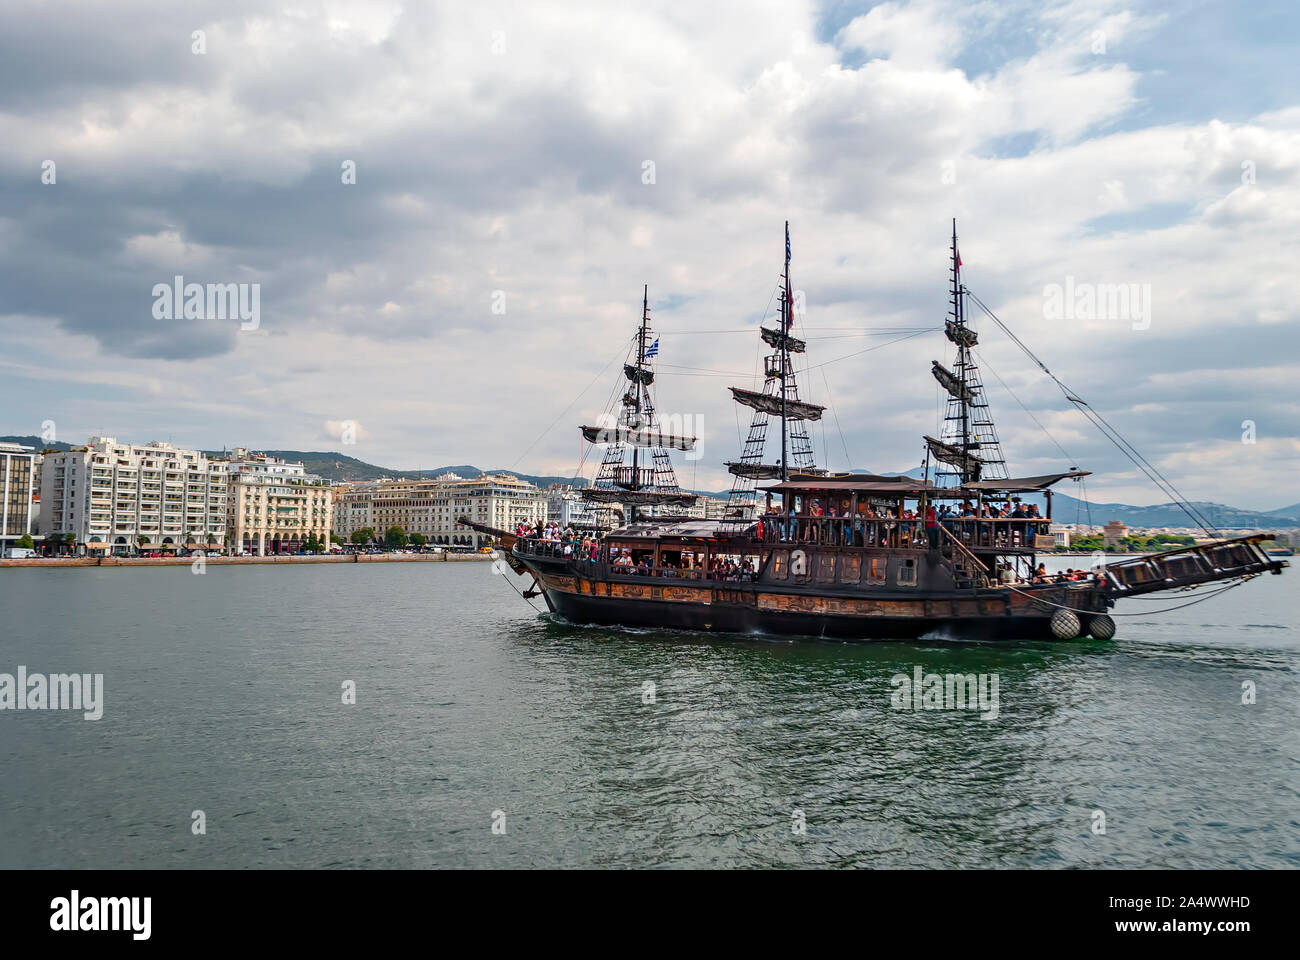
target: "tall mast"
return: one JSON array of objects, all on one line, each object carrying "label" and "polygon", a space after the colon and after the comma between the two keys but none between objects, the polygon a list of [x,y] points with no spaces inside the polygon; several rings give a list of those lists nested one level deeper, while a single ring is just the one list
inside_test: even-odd
[{"label": "tall mast", "polygon": [[[658,339],[650,340],[648,289],[646,284],[643,288],[642,317],[623,365],[623,373],[629,385],[617,402],[619,412],[616,418],[596,426],[583,425],[579,428],[587,442],[608,445],[596,479],[582,494],[584,500],[610,510],[619,505],[628,511],[628,522],[635,522],[640,507],[689,506],[698,499],[696,495],[682,493],[667,449],[694,450],[697,437],[664,434],[658,425],[651,386],[654,380],[649,361],[658,354]],[[648,464],[643,477],[640,464],[640,450],[643,446],[648,452]],[[629,446],[632,453],[630,467],[624,463]]]},{"label": "tall mast", "polygon": [[1006,468],[973,350],[978,341],[978,334],[968,323],[965,313],[966,291],[961,279],[962,262],[954,217],[952,224],[950,259],[951,286],[949,316],[945,323],[946,337],[957,347],[953,369],[949,370],[936,361],[932,365],[932,374],[949,395],[941,439],[926,437],[930,452],[942,464],[937,471],[938,476],[952,478],[954,486],[960,486],[974,480],[1006,478]]},{"label": "tall mast", "polygon": [[[648,320],[648,283],[643,286],[643,314],[637,342],[637,368],[642,371],[645,367],[646,340]],[[634,446],[632,450],[632,469],[630,490],[639,491],[642,487],[639,474],[639,449]],[[635,382],[636,410],[639,418],[640,412],[644,409],[643,396],[644,385],[639,378]],[[636,522],[636,507],[633,503],[629,508],[630,512],[629,522]]]},{"label": "tall mast", "polygon": [[[953,218],[951,256],[952,268],[952,297],[954,322],[960,331],[965,329],[964,308],[960,278],[960,258],[957,243],[957,236],[955,218]],[[963,453],[962,471],[964,475],[969,469],[970,438],[969,407],[967,396],[963,395],[960,399],[961,407],[961,449]],[[963,338],[958,341],[958,349],[955,373],[964,384],[966,380],[966,370],[969,358],[967,346]]]},{"label": "tall mast", "polygon": [[781,358],[780,388],[781,392],[781,482],[788,480],[787,445],[787,397],[786,380],[789,370],[788,338],[791,332],[790,271],[791,248],[788,219],[785,223],[785,261],[782,321]]},{"label": "tall mast", "polygon": [[[792,460],[795,472],[804,474],[825,473],[816,467],[813,448],[805,421],[819,421],[825,408],[800,399],[797,380],[790,355],[806,352],[806,342],[793,337],[794,305],[790,274],[791,252],[789,223],[785,222],[786,243],[783,282],[779,293],[780,317],[777,329],[760,326],[761,340],[773,349],[762,358],[765,377],[762,392],[735,386],[730,388],[736,402],[755,410],[740,460],[725,463],[735,478],[727,506],[727,518],[733,522],[745,523],[756,507],[756,487],[759,480],[789,480]],[[770,419],[781,419],[781,449],[779,459],[764,460]]]}]

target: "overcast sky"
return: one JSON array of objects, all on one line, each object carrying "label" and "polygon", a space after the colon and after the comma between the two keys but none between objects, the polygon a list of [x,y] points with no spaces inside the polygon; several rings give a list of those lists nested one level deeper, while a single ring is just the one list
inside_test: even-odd
[{"label": "overcast sky", "polygon": [[[1300,107],[1294,2],[700,3],[134,2],[7,2],[0,47],[0,433],[37,433],[52,420],[60,440],[80,442],[93,433],[203,447],[334,449],[395,469],[461,463],[572,475],[579,455],[578,423],[593,423],[608,402],[648,284],[659,348],[658,407],[696,420],[702,456],[679,467],[684,486],[721,490],[747,420],[724,388],[756,383],[759,320],[771,313],[783,257],[783,220],[791,220],[794,286],[806,297],[804,395],[831,408],[814,434],[819,460],[834,469],[909,470],[943,410],[929,361],[952,362],[943,334],[950,218],[958,218],[965,282],[1060,376],[1192,497],[1266,510],[1297,502],[1300,467]],[[1088,467],[1090,499],[1146,503],[1166,500],[1090,428],[1039,370],[986,321],[977,323],[989,394],[1013,474]],[[155,318],[154,284],[259,283],[260,321]],[[1045,288],[1130,283],[1150,292],[1150,316],[1051,317]],[[355,445],[341,443],[345,422],[359,424]]]}]

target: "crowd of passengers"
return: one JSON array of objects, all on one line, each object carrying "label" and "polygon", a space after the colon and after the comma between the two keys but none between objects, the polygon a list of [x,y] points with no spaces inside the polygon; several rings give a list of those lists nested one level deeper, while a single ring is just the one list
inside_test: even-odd
[{"label": "crowd of passengers", "polygon": [[555,556],[583,561],[601,562],[603,550],[609,551],[604,558],[620,572],[629,575],[655,576],[673,578],[684,577],[720,580],[752,580],[757,572],[753,558],[710,557],[706,563],[703,554],[695,554],[690,551],[665,551],[661,553],[659,567],[653,567],[653,554],[637,552],[615,546],[606,546],[597,538],[587,535],[580,536],[570,527],[562,528],[554,522],[530,524],[522,522],[516,526],[516,535],[523,539],[540,542],[533,549]]},{"label": "crowd of passengers", "polygon": [[1040,563],[1036,569],[1026,577],[1013,572],[1009,564],[1002,563],[998,567],[998,581],[1002,583],[1033,584],[1061,584],[1075,582],[1095,581],[1098,577],[1098,572],[1071,568],[1052,574],[1046,570],[1045,564]]},{"label": "crowd of passengers", "polygon": [[[758,571],[750,558],[711,557],[705,563],[702,556],[686,551],[662,552],[660,567],[652,567],[653,556],[650,552],[634,554],[630,549],[611,545],[608,549],[608,562],[625,575],[701,578],[716,580],[752,580]],[[520,538],[549,542],[557,556],[595,562],[601,561],[603,546],[599,539],[588,536],[578,537],[572,528],[563,528],[553,522],[532,524],[520,523],[515,531]],[[999,565],[996,579],[1003,583],[1056,584],[1096,580],[1097,572],[1071,568],[1051,574],[1041,562],[1029,577],[1019,575],[1006,563]],[[937,519],[945,514],[931,508],[927,512]],[[1038,519],[1036,508],[1031,506],[1034,514],[1023,514],[1026,519]],[[970,519],[978,519],[971,504],[963,504],[963,508],[971,508]],[[950,516],[966,520],[966,515],[948,511]],[[780,519],[779,514],[772,514],[771,525]],[[872,512],[869,519],[879,519]],[[917,519],[904,516],[900,520]],[[1008,516],[1018,519],[1013,512]]]},{"label": "crowd of passengers", "polygon": [[[969,543],[972,539],[1003,545],[1026,544],[1032,527],[1047,523],[1035,504],[1025,505],[1017,497],[1000,506],[989,502],[977,504],[968,500],[955,507],[945,503],[937,508],[930,503],[923,512],[900,505],[873,505],[868,502],[859,503],[855,515],[848,497],[837,503],[830,499],[824,507],[820,499],[812,498],[801,511],[792,506],[787,514],[772,504],[758,521],[758,537],[766,541],[806,541],[848,546],[905,546],[926,540],[932,550],[938,546],[940,526]],[[1021,520],[1025,523],[992,524],[980,521]]]}]

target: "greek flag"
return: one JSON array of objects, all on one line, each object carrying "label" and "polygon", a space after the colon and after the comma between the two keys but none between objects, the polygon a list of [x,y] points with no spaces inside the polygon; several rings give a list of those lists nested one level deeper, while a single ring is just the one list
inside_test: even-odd
[{"label": "greek flag", "polygon": [[659,349],[659,338],[657,337],[650,347],[646,350],[645,357],[647,360],[657,356]]},{"label": "greek flag", "polygon": [[791,245],[788,221],[785,226],[786,240],[786,259],[788,262],[791,258]]}]

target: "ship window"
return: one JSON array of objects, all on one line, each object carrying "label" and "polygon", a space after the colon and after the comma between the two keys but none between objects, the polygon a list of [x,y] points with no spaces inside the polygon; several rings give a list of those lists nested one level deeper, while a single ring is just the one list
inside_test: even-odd
[{"label": "ship window", "polygon": [[834,580],[835,566],[835,554],[823,554],[818,557],[818,563],[816,573],[816,580],[824,582],[829,582]]},{"label": "ship window", "polygon": [[914,559],[905,559],[899,567],[897,581],[898,585],[916,585],[916,568]]},{"label": "ship window", "polygon": [[857,556],[848,556],[843,559],[841,567],[841,581],[847,583],[855,583],[860,579],[861,571],[861,558]]},{"label": "ship window", "polygon": [[870,558],[868,578],[870,582],[881,583],[885,582],[886,566],[886,557],[880,556]]},{"label": "ship window", "polygon": [[788,578],[788,553],[784,551],[776,551],[772,554],[771,565],[771,570],[773,578],[783,580]]}]

